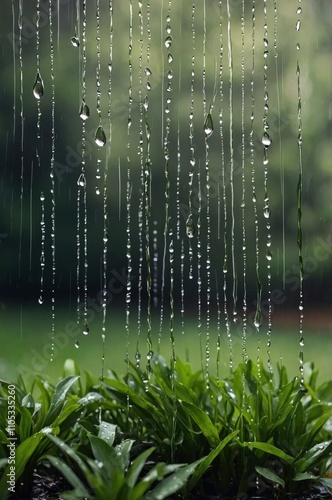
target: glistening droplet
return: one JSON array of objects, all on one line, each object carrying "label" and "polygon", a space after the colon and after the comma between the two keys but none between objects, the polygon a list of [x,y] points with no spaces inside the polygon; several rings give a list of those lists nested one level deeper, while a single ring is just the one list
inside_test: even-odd
[{"label": "glistening droplet", "polygon": [[80,46],[80,42],[77,36],[73,36],[71,39],[71,42],[74,47],[78,48]]},{"label": "glistening droplet", "polygon": [[88,106],[85,102],[86,101],[82,101],[80,109],[80,111],[79,115],[82,120],[85,121],[89,118],[90,114],[90,110]]},{"label": "glistening droplet", "polygon": [[211,114],[209,113],[206,118],[204,125],[204,130],[206,138],[208,138],[212,135],[213,131],[213,122]]},{"label": "glistening droplet", "polygon": [[105,146],[106,142],[106,136],[103,127],[100,125],[99,125],[96,131],[95,136],[95,142],[97,145],[97,146],[101,147]]},{"label": "glistening droplet", "polygon": [[267,132],[264,132],[262,139],[262,143],[265,147],[269,147],[272,143],[272,139],[271,138]]},{"label": "glistening droplet", "polygon": [[195,226],[191,215],[190,214],[186,222],[186,234],[189,238],[193,238],[195,233]]},{"label": "glistening droplet", "polygon": [[44,86],[43,81],[39,72],[38,72],[36,76],[35,82],[33,88],[33,93],[35,98],[39,100],[44,94]]}]

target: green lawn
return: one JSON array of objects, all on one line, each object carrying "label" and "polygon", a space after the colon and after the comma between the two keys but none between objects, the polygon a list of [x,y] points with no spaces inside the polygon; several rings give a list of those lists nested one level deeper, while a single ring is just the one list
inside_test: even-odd
[{"label": "green lawn", "polygon": [[[56,310],[54,358],[51,362],[51,326],[50,311],[45,307],[15,304],[9,304],[1,308],[2,334],[0,356],[0,378],[10,380],[15,379],[19,370],[26,378],[36,370],[53,378],[58,376],[66,358],[74,358],[81,368],[91,371],[96,374],[100,373],[102,351],[101,328],[101,318],[96,315],[89,323],[90,333],[85,337],[81,332],[81,328],[76,325],[75,307],[59,306]],[[105,366],[121,373],[125,372],[126,341],[125,314],[111,308],[108,312],[107,321]],[[201,345],[205,357],[206,336],[203,329],[200,339],[195,318],[186,320],[184,334],[181,333],[181,322],[179,317],[174,324],[175,346],[176,354],[184,360],[189,359],[194,369],[201,367]],[[305,342],[304,353],[305,361],[313,361],[319,369],[321,380],[331,378],[332,341],[330,331],[317,328],[305,332]],[[271,359],[274,364],[281,359],[292,377],[298,374],[299,335],[295,329],[274,327],[272,333]],[[252,331],[248,331],[247,350],[249,356],[256,362],[259,345],[262,358],[267,363],[266,331],[263,327],[260,336]],[[229,345],[224,331],[221,338],[220,365],[220,373],[226,375],[229,371]],[[169,339],[168,318],[165,314],[164,329],[159,347],[162,355],[168,360],[171,356],[171,344]],[[210,372],[216,374],[216,326],[212,322],[210,330]],[[137,320],[133,312],[130,325],[129,350],[130,358],[133,362],[137,341]],[[234,331],[232,343],[234,366],[241,360],[242,346],[241,331]],[[146,323],[143,317],[139,344],[142,357],[141,366],[145,363],[144,358],[147,352],[146,341]],[[158,351],[159,317],[153,323],[153,350]],[[78,339],[80,348],[75,348],[75,343]]]}]

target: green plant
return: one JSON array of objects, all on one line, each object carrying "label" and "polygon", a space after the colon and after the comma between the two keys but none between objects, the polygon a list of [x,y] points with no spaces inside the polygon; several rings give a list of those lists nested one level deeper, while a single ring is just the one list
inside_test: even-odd
[{"label": "green plant", "polygon": [[[21,379],[15,386],[16,481],[18,497],[29,499],[34,467],[50,467],[67,480],[68,490],[60,496],[69,500],[83,499],[152,500],[167,498],[205,498],[211,495],[221,495],[231,498],[248,498],[254,493],[269,499],[289,498],[289,494],[310,491],[314,485],[332,493],[332,478],[328,477],[332,464],[332,381],[317,385],[317,372],[311,364],[305,365],[305,381],[303,387],[297,378],[289,381],[285,368],[279,366],[275,375],[250,361],[240,365],[224,381],[205,376],[201,371],[192,372],[190,365],[177,359],[174,372],[159,355],[151,358],[151,370],[147,372],[132,365],[128,373],[122,378],[110,371],[101,383],[85,372],[82,376],[74,361],[66,361],[63,379],[55,386],[37,376],[29,390]],[[0,468],[3,472],[0,482],[0,499],[7,498],[8,448],[9,439],[6,430],[7,405],[10,383],[0,382]]]}]

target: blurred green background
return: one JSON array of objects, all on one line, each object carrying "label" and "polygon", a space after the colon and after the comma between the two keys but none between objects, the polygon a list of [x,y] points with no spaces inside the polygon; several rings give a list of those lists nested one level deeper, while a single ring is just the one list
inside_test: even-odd
[{"label": "blurred green background", "polygon": [[[65,357],[73,356],[97,372],[101,355],[101,332],[100,305],[103,214],[102,197],[95,194],[98,149],[93,142],[98,122],[96,88],[97,44],[95,4],[89,1],[87,8],[87,102],[92,113],[87,125],[88,254],[89,262],[88,280],[90,336],[82,337],[82,325],[75,331],[76,311],[76,217],[77,181],[81,168],[81,122],[79,115],[82,86],[82,5],[68,0],[40,1],[40,64],[46,92],[41,101],[41,141],[36,140],[37,103],[31,91],[36,75],[36,5],[22,1],[22,34],[23,94],[20,100],[19,0],[4,3],[1,15],[0,152],[2,160],[0,183],[0,269],[1,326],[0,376],[17,371],[18,366],[56,372]],[[204,1],[195,2],[195,51],[192,42],[192,3],[183,1],[172,2],[171,17],[173,63],[169,66],[165,44],[168,2],[143,2],[143,50],[140,58],[140,20],[136,1],[133,6],[133,88],[132,121],[129,150],[127,144],[129,66],[129,2],[114,2],[111,121],[108,117],[109,51],[109,4],[101,1],[101,110],[107,138],[112,130],[108,180],[108,212],[109,216],[107,350],[108,363],[123,370],[126,344],[125,307],[127,266],[126,251],[126,184],[129,153],[131,172],[131,229],[133,262],[130,349],[134,352],[137,340],[137,306],[139,282],[139,217],[141,159],[139,155],[140,111],[146,91],[145,66],[151,69],[148,120],[151,131],[152,182],[151,187],[150,250],[158,260],[153,268],[154,343],[158,345],[165,211],[164,139],[166,98],[170,97],[169,169],[170,181],[170,228],[174,231],[176,346],[183,357],[190,345],[189,359],[200,365],[200,334],[197,324],[197,238],[193,239],[194,259],[194,281],[188,279],[188,240],[185,234],[185,222],[188,215],[188,179],[190,167],[189,121],[192,57],[194,53],[194,127],[195,165],[193,205],[194,224],[198,224],[198,171],[202,182],[202,317],[201,341],[204,349],[206,329],[206,249],[207,225],[204,123],[203,58]],[[278,2],[277,25],[272,2],[268,7],[268,55],[267,82],[269,98],[268,118],[273,145],[269,148],[268,191],[271,207],[273,319],[272,356],[275,362],[282,356],[296,373],[298,349],[298,268],[297,229],[298,134],[296,65],[299,58],[301,78],[303,137],[303,223],[305,359],[314,359],[327,377],[331,345],[331,215],[331,130],[332,108],[331,89],[332,3],[321,0],[306,1],[302,14],[296,14],[297,2]],[[245,2],[244,35],[244,154],[241,139],[241,74],[242,44],[241,23],[242,1],[230,1],[233,59],[234,234],[238,308],[240,316],[244,295],[242,235],[242,162],[244,158],[247,271],[246,288],[249,318],[248,341],[255,359],[260,338],[261,353],[266,357],[267,312],[266,221],[263,216],[264,196],[262,125],[264,99],[263,44],[264,25],[263,2],[256,2],[254,91],[255,105],[253,136],[259,228],[260,267],[265,321],[258,336],[252,327],[256,296],[255,261],[255,236],[252,197],[249,135],[251,108],[250,82],[252,67],[252,2]],[[217,89],[212,114],[215,130],[209,141],[211,236],[211,365],[214,369],[218,292],[223,309],[224,222],[221,142],[219,126],[220,113],[223,121],[225,190],[228,223],[225,235],[228,253],[227,304],[232,308],[231,210],[229,124],[229,82],[226,2],[222,2],[221,18],[218,0],[206,1],[206,111]],[[56,312],[55,331],[59,338],[59,351],[51,364],[47,352],[51,327],[50,172],[51,144],[51,97],[49,10],[51,4],[55,46],[55,116],[56,138],[55,162],[56,236]],[[45,303],[39,307],[41,233],[41,191],[45,192],[46,237]],[[167,252],[163,341],[169,356],[169,256]],[[146,347],[146,264],[144,259],[140,345],[144,354]],[[185,333],[181,334],[181,241],[184,245]],[[229,353],[222,319],[222,365],[227,368]],[[241,356],[241,322],[231,328],[235,343]],[[223,45],[223,101],[220,94],[220,25]],[[21,160],[21,111],[24,119],[23,164]],[[172,68],[172,92],[167,93],[167,72]],[[81,45],[75,48],[69,39],[77,34]],[[143,158],[148,148],[144,128]],[[294,28],[299,17],[302,23],[299,33]],[[107,160],[101,149],[102,170]],[[36,158],[36,146],[40,156],[40,167]],[[273,46],[276,33],[277,57]],[[81,349],[73,348],[77,338]]]}]

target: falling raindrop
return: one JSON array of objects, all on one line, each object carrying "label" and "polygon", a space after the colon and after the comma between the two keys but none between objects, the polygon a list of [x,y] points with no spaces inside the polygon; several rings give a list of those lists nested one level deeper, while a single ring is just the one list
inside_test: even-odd
[{"label": "falling raindrop", "polygon": [[208,138],[212,135],[213,131],[213,123],[211,114],[209,113],[206,118],[205,122],[204,123],[204,130],[206,138]]},{"label": "falling raindrop", "polygon": [[76,36],[78,35],[76,35],[72,37],[71,40],[72,45],[76,48],[78,48],[80,46],[80,42],[78,37]]},{"label": "falling raindrop", "polygon": [[95,136],[95,143],[96,143],[98,147],[104,147],[107,141],[105,132],[102,126],[103,125],[99,125],[96,131]]},{"label": "falling raindrop", "polygon": [[[127,222],[126,232],[127,232],[126,252],[127,262],[127,272],[126,295],[126,352],[125,356],[127,367],[127,373],[129,373],[129,368],[130,364],[129,357],[129,345],[130,323],[130,315],[131,295],[132,283],[131,285],[132,262],[131,235],[131,195],[132,189],[130,175],[130,169],[128,167],[127,172],[126,204]],[[139,354],[139,346],[137,343],[136,359],[137,361],[137,354]],[[139,367],[139,364],[136,366]]]},{"label": "falling raindrop", "polygon": [[80,346],[79,342],[80,341],[76,340],[74,346],[75,344],[75,348],[78,349]]},{"label": "falling raindrop", "polygon": [[83,331],[83,335],[87,336],[88,335],[90,331],[89,327],[87,323],[85,323],[84,326]]},{"label": "falling raindrop", "polygon": [[22,244],[23,222],[23,206],[24,184],[24,117],[23,90],[23,61],[22,38],[23,16],[23,0],[19,0],[19,14],[18,18],[19,32],[19,61],[20,83],[20,107],[21,129],[20,158],[21,162],[20,184],[20,226],[19,241],[18,264],[18,275],[20,278],[21,272],[21,266]]},{"label": "falling raindrop", "polygon": [[86,101],[82,101],[79,113],[80,118],[84,121],[85,121],[89,118],[90,114],[90,110],[88,106],[85,102]]},{"label": "falling raindrop", "polygon": [[34,97],[38,100],[39,100],[43,97],[44,93],[44,86],[43,81],[39,72],[38,71],[35,80],[35,82],[33,86],[33,91]]},{"label": "falling raindrop", "polygon": [[195,226],[193,220],[192,215],[190,215],[187,220],[186,223],[186,234],[188,238],[193,238],[195,234]]}]

